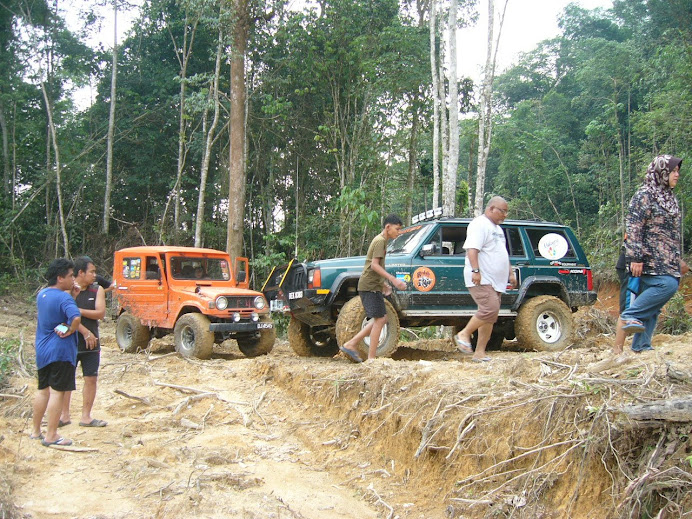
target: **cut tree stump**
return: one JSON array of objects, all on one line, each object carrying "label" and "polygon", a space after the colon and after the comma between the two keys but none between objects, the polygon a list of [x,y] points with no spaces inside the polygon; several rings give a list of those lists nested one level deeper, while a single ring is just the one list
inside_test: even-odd
[{"label": "cut tree stump", "polygon": [[663,400],[645,404],[624,406],[613,409],[636,421],[659,420],[675,422],[692,422],[692,397],[679,398]]}]

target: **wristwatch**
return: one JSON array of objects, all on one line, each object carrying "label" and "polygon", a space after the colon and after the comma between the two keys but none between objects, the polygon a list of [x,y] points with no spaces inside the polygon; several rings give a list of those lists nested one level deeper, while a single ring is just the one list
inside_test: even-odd
[{"label": "wristwatch", "polygon": [[472,269],[471,272],[474,273],[479,273],[480,271],[480,270],[476,268],[477,269]]}]

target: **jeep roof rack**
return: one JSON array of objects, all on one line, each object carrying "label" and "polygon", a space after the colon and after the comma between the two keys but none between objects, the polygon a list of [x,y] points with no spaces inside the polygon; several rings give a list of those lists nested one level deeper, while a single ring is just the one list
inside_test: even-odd
[{"label": "jeep roof rack", "polygon": [[436,207],[438,208],[428,210],[417,215],[412,217],[411,223],[414,224],[425,221],[430,220],[441,217],[443,213],[442,207]]}]

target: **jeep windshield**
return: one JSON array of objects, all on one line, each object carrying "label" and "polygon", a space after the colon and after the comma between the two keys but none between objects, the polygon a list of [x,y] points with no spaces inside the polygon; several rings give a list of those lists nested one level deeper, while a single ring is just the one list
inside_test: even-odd
[{"label": "jeep windshield", "polygon": [[387,253],[403,253],[408,254],[413,252],[424,238],[430,229],[430,225],[418,225],[406,228],[401,231],[401,235],[392,241],[387,248]]},{"label": "jeep windshield", "polygon": [[190,256],[175,256],[170,259],[172,277],[175,279],[217,281],[229,281],[231,277],[229,262],[223,258],[192,257]]}]

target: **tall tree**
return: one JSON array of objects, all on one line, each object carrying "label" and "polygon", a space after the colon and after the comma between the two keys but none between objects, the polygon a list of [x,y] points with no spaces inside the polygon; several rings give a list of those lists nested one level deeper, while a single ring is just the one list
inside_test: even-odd
[{"label": "tall tree", "polygon": [[113,159],[113,146],[115,121],[116,96],[118,43],[117,28],[118,0],[113,0],[113,14],[114,12],[113,26],[114,40],[112,54],[111,86],[110,91],[110,100],[109,119],[107,135],[106,172],[102,232],[107,235],[109,233],[111,202]]}]

